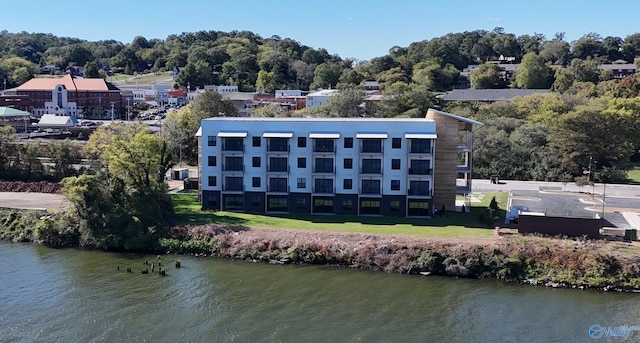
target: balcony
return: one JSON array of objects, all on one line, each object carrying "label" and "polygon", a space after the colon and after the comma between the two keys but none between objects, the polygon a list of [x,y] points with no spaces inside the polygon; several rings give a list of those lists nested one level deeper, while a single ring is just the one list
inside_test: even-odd
[{"label": "balcony", "polygon": [[284,166],[276,165],[268,165],[267,168],[267,173],[288,173],[289,171],[289,167],[288,165]]},{"label": "balcony", "polygon": [[432,169],[430,168],[410,168],[409,171],[409,175],[431,175],[432,173]]},{"label": "balcony", "polygon": [[434,146],[422,147],[415,147],[414,149],[413,145],[409,150],[409,155],[432,155],[434,150],[433,147]]},{"label": "balcony", "polygon": [[290,191],[290,187],[286,185],[283,186],[279,185],[268,186],[267,192],[272,193],[287,193]]},{"label": "balcony", "polygon": [[367,174],[371,175],[372,174],[377,175],[381,175],[382,173],[382,169],[380,168],[361,168],[360,173],[361,174]]},{"label": "balcony", "polygon": [[322,174],[322,173],[327,174],[335,174],[335,167],[317,167],[317,166],[313,169],[313,173],[317,173]]},{"label": "balcony", "polygon": [[269,153],[288,152],[290,151],[290,145],[286,144],[287,145],[274,144],[271,144],[267,145],[267,152]]},{"label": "balcony", "polygon": [[313,189],[313,193],[320,194],[335,194],[335,187],[314,187]]},{"label": "balcony", "polygon": [[407,193],[409,196],[413,196],[428,197],[432,196],[432,194],[431,190],[427,189],[422,189],[418,188],[416,189],[408,189]]}]

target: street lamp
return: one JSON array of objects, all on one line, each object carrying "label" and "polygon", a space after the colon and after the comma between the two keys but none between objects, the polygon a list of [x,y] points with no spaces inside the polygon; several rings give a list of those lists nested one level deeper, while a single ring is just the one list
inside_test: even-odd
[{"label": "street lamp", "polygon": [[130,119],[130,108],[129,104],[130,100],[131,99],[127,98],[127,121],[131,120]]}]

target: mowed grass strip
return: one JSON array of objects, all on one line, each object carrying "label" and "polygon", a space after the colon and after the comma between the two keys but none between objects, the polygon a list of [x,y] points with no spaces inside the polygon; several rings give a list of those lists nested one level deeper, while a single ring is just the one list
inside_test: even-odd
[{"label": "mowed grass strip", "polygon": [[241,213],[221,211],[213,212],[200,210],[201,206],[194,193],[184,193],[172,195],[177,220],[179,224],[206,224],[239,225],[250,227],[264,227],[332,231],[364,233],[414,235],[438,237],[487,237],[492,235],[493,231],[477,221],[478,214],[486,210],[493,195],[501,206],[505,205],[508,194],[500,192],[496,193],[486,193],[481,203],[472,203],[471,213],[456,213],[448,212],[445,216],[432,218],[405,218],[370,216],[310,215],[276,215]]}]

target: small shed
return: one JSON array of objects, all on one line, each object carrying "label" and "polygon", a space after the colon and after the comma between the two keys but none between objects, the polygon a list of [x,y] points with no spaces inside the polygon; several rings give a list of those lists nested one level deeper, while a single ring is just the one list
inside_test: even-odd
[{"label": "small shed", "polygon": [[67,129],[74,126],[74,122],[71,116],[60,116],[52,114],[44,114],[40,119],[37,125],[41,129]]},{"label": "small shed", "polygon": [[172,179],[175,180],[184,180],[188,178],[189,176],[189,169],[187,168],[177,168],[172,170]]}]

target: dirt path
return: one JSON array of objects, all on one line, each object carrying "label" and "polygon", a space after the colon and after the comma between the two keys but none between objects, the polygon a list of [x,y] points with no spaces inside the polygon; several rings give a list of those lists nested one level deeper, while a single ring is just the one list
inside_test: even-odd
[{"label": "dirt path", "polygon": [[68,206],[69,204],[68,200],[61,194],[25,192],[0,192],[0,207],[8,208],[29,209],[36,209],[59,210]]}]

